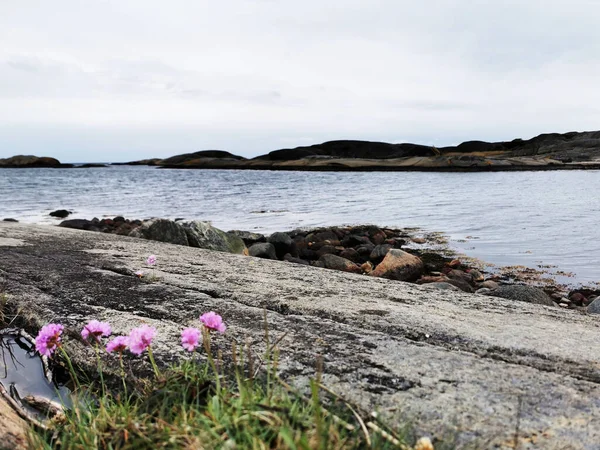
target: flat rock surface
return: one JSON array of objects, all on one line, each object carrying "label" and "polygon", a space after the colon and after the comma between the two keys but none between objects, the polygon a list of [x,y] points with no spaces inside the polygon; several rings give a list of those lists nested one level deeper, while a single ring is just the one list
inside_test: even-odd
[{"label": "flat rock surface", "polygon": [[[111,321],[115,333],[124,333],[144,322],[160,328],[154,355],[164,364],[185,355],[178,342],[181,328],[196,324],[199,314],[211,310],[221,313],[229,327],[227,334],[215,340],[227,358],[229,339],[250,340],[259,352],[263,342],[263,312],[266,308],[271,337],[282,337],[280,367],[283,378],[301,385],[313,375],[317,356],[324,356],[324,383],[366,409],[376,409],[394,421],[401,416],[410,418],[420,432],[435,436],[456,436],[458,443],[478,448],[512,448],[519,417],[519,448],[568,449],[600,449],[600,318],[579,312],[448,290],[432,290],[417,285],[299,265],[118,236],[45,226],[0,222],[0,286],[8,295],[9,306],[35,326],[57,320],[77,334],[84,322],[92,318]],[[149,283],[134,276],[151,253],[157,255],[156,282]]]}]

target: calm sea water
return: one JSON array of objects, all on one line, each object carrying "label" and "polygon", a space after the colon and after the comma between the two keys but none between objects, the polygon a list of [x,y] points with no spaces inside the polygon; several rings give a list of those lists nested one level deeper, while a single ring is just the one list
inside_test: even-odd
[{"label": "calm sea water", "polygon": [[72,218],[112,217],[118,215],[133,218],[165,217],[208,220],[221,229],[242,229],[266,233],[290,230],[299,227],[370,223],[390,227],[420,227],[426,230],[445,232],[454,247],[468,254],[498,265],[555,265],[557,270],[574,273],[576,283],[600,282],[600,244],[598,229],[600,218],[600,173],[596,171],[505,172],[493,173],[421,173],[417,172],[377,173],[332,173],[155,169],[157,168],[116,166],[96,169],[0,169],[0,218],[12,217],[24,222],[54,224],[59,222],[47,216],[50,211],[63,208],[73,210]]}]

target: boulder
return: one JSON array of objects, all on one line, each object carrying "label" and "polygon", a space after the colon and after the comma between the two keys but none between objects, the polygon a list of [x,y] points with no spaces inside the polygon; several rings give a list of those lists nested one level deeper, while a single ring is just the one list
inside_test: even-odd
[{"label": "boulder", "polygon": [[384,258],[387,255],[388,251],[392,249],[392,246],[388,244],[384,244],[382,245],[376,245],[374,249],[372,251],[369,256],[370,260],[374,262],[376,264],[380,263]]},{"label": "boulder", "polygon": [[364,236],[354,235],[349,235],[345,237],[344,237],[341,242],[344,247],[355,247],[361,245],[373,245],[373,244],[368,237]]},{"label": "boulder", "polygon": [[370,275],[373,276],[402,281],[413,281],[417,279],[422,275],[424,268],[422,261],[417,257],[404,251],[397,249],[391,249],[380,264],[375,269]]},{"label": "boulder", "polygon": [[245,231],[239,230],[233,230],[226,232],[229,234],[234,235],[242,239],[245,245],[249,247],[256,243],[266,242],[266,237],[262,234]]},{"label": "boulder", "polygon": [[362,269],[356,264],[351,261],[341,257],[335,255],[329,254],[325,254],[319,258],[319,262],[322,263],[324,268],[330,269],[353,273],[362,273]]},{"label": "boulder", "polygon": [[334,231],[328,230],[324,231],[311,233],[310,234],[306,236],[306,241],[311,242],[320,242],[328,240],[331,241],[338,240],[339,238],[337,234]]},{"label": "boulder", "polygon": [[358,262],[360,260],[360,256],[358,252],[354,249],[353,248],[349,248],[342,251],[338,256],[340,256],[344,258],[354,262]]},{"label": "boulder", "polygon": [[187,240],[190,246],[200,248],[237,254],[244,254],[246,247],[243,240],[237,235],[227,233],[213,226],[209,222],[203,221],[189,221],[180,223],[187,236]]},{"label": "boulder", "polygon": [[330,254],[337,255],[340,253],[339,247],[335,247],[332,245],[328,244],[323,246],[317,251],[317,255],[320,257],[326,254]]},{"label": "boulder", "polygon": [[56,210],[48,214],[52,217],[60,218],[64,218],[68,217],[71,213],[70,211],[63,209],[59,210]]},{"label": "boulder", "polygon": [[587,312],[593,314],[600,314],[600,297],[598,297],[592,301],[587,307]]},{"label": "boulder", "polygon": [[513,300],[548,306],[557,306],[548,295],[542,290],[536,287],[520,285],[502,285],[495,289],[483,294],[486,295]]},{"label": "boulder", "polygon": [[294,242],[290,236],[286,233],[280,232],[276,232],[269,236],[267,240],[270,243],[274,246],[276,253],[278,259],[283,259],[285,254],[290,253],[292,256],[297,255],[297,251],[294,245]]},{"label": "boulder", "polygon": [[141,226],[130,232],[129,236],[134,237],[180,245],[189,245],[189,243],[185,229],[179,223],[166,219],[151,219],[153,220],[144,221]]},{"label": "boulder", "polygon": [[3,221],[5,222],[9,222],[18,223],[18,220],[13,218],[4,218]]},{"label": "boulder", "polygon": [[569,297],[569,300],[574,304],[577,306],[583,306],[587,300],[585,296],[581,293],[577,292],[573,292]]},{"label": "boulder", "polygon": [[249,255],[255,257],[266,259],[276,260],[277,258],[275,247],[271,243],[265,242],[267,243],[257,243],[253,245],[249,248]]}]

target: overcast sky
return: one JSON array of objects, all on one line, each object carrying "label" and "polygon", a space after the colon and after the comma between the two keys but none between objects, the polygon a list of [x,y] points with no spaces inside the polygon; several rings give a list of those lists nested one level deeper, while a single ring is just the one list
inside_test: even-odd
[{"label": "overcast sky", "polygon": [[118,161],[165,156],[206,149],[222,149],[246,156],[334,139],[356,139],[448,145],[471,139],[494,140],[531,137],[540,133],[600,129],[600,1],[596,0],[221,0],[38,0],[0,1],[0,158],[20,154],[52,155],[63,161]]}]

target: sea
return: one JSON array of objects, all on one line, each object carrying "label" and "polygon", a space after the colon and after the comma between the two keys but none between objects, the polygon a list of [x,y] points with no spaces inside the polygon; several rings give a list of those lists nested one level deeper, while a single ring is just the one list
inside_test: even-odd
[{"label": "sea", "polygon": [[61,221],[48,216],[52,210],[65,209],[74,211],[70,218],[103,218],[121,215],[132,220],[156,217],[207,220],[223,230],[239,229],[264,233],[325,226],[369,224],[398,228],[419,228],[425,232],[443,232],[452,249],[498,266],[523,266],[545,269],[572,286],[589,285],[600,281],[600,173],[596,171],[546,171],[475,173],[381,172],[319,172],[228,170],[182,170],[140,166],[110,166],[105,168],[59,169],[0,169],[0,219],[13,218],[26,223],[56,225]]}]

